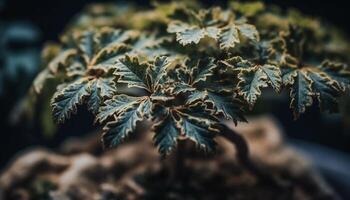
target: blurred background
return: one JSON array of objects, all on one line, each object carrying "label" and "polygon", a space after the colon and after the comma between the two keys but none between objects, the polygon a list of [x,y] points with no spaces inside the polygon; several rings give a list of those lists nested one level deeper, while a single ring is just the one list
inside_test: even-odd
[{"label": "blurred background", "polygon": [[[59,35],[70,21],[89,3],[106,1],[76,0],[59,0],[55,1],[39,0],[0,0],[0,120],[1,124],[0,149],[0,172],[16,153],[30,146],[42,145],[51,148],[55,148],[68,137],[82,135],[97,127],[91,127],[93,116],[84,110],[79,110],[79,114],[75,116],[65,124],[57,127],[50,123],[50,119],[42,119],[34,121],[21,121],[17,115],[20,108],[22,99],[27,93],[33,79],[39,70],[41,49],[46,42],[58,40]],[[309,156],[331,184],[341,193],[350,195],[347,189],[350,188],[350,131],[350,98],[341,99],[341,114],[321,114],[316,107],[311,109],[298,120],[294,122],[292,114],[289,109],[289,102],[286,94],[277,95],[266,93],[263,98],[258,104],[253,115],[258,115],[267,112],[279,121],[289,143]],[[323,1],[313,0],[299,1],[295,0],[265,0],[269,4],[276,4],[284,8],[296,8],[305,14],[312,16],[317,16],[335,25],[343,31],[346,35],[350,36],[350,14],[346,1],[342,0]],[[147,6],[149,2],[142,0],[138,0],[137,3]],[[45,110],[36,110],[40,112],[49,112],[49,108]],[[215,1],[215,3],[225,3],[225,1]],[[40,116],[34,114],[34,118],[40,118]],[[35,109],[43,109],[43,105],[41,108],[33,108],[35,113]],[[206,0],[206,4],[212,1]],[[41,126],[44,120],[45,125]]]}]

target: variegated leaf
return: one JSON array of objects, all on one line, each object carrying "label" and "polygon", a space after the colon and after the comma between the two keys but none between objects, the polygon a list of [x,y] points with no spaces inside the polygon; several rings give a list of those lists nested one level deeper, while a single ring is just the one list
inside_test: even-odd
[{"label": "variegated leaf", "polygon": [[290,91],[290,95],[291,99],[290,107],[293,111],[294,117],[296,120],[300,115],[300,114],[304,113],[307,107],[311,106],[313,102],[312,95],[313,97],[312,88],[312,81],[305,72],[300,70],[297,70],[287,74],[288,77],[284,77],[284,79],[289,80],[287,85],[291,85]]},{"label": "variegated leaf", "polygon": [[123,111],[119,116],[115,118],[115,120],[107,123],[103,130],[102,140],[105,147],[108,148],[114,147],[120,144],[125,141],[129,134],[135,132],[137,123],[143,120],[139,108],[139,104],[132,104],[134,105],[130,106]]},{"label": "variegated leaf", "polygon": [[101,104],[102,104],[102,100],[103,100],[100,95],[99,88],[97,86],[97,82],[96,80],[92,80],[90,84],[90,95],[87,102],[88,109],[94,114],[98,114],[97,113],[99,109]]},{"label": "variegated leaf", "polygon": [[65,50],[60,53],[49,63],[48,67],[53,74],[57,74],[62,68],[64,69],[68,67],[70,64],[70,60],[71,58],[76,56],[77,54],[77,53],[76,49],[68,49],[66,50]]},{"label": "variegated leaf", "polygon": [[113,77],[111,78],[97,78],[96,81],[96,87],[98,88],[100,96],[104,98],[106,97],[110,99],[117,90],[115,82]]},{"label": "variegated leaf", "polygon": [[339,97],[342,93],[342,89],[343,88],[339,87],[338,83],[329,76],[327,74],[320,72],[314,72],[310,71],[308,74],[310,78],[312,81],[312,90],[314,94],[317,98],[321,111],[325,111],[334,112],[338,111],[338,102],[337,97]]},{"label": "variegated leaf", "polygon": [[243,114],[243,102],[242,102],[238,99],[227,93],[218,93],[203,91],[194,91],[187,99],[186,104],[194,104],[199,101],[205,103],[207,108],[213,108],[215,112],[213,113],[219,117],[222,117],[228,120],[233,120],[236,125],[238,121],[239,122],[247,122]]},{"label": "variegated leaf", "polygon": [[156,57],[154,63],[148,68],[147,73],[149,80],[149,88],[152,88],[154,91],[158,86],[159,88],[160,83],[163,83],[165,80],[167,73],[167,69],[168,69],[170,64],[169,59],[165,56],[159,56],[161,57]]},{"label": "variegated leaf", "polygon": [[267,83],[268,79],[267,75],[258,67],[253,67],[255,68],[245,69],[241,70],[238,76],[239,80],[240,80],[238,84],[239,92],[247,102],[251,108],[256,102],[258,98],[261,94],[261,89],[267,87]]},{"label": "variegated leaf", "polygon": [[180,12],[182,17],[177,18],[173,17],[168,26],[167,32],[172,33],[176,33],[176,37],[177,41],[184,46],[192,43],[197,44],[206,36],[215,40],[220,42],[220,48],[225,49],[231,48],[235,46],[235,44],[240,42],[240,37],[244,37],[250,40],[259,41],[259,34],[255,27],[255,26],[238,21],[234,20],[233,16],[226,11],[222,11],[219,7],[217,7],[210,9],[202,9],[197,12],[189,9],[184,9]]},{"label": "variegated leaf", "polygon": [[106,69],[112,69],[119,60],[121,58],[128,52],[132,49],[128,46],[124,44],[116,44],[113,46],[109,46],[108,48],[106,47],[97,53],[93,59],[90,64],[90,66],[93,66],[95,68]]},{"label": "variegated leaf", "polygon": [[237,28],[233,25],[234,26],[230,26],[226,27],[223,29],[219,39],[220,44],[220,48],[223,49],[227,49],[235,47],[235,45],[239,43],[240,41],[239,34]]},{"label": "variegated leaf", "polygon": [[280,68],[274,65],[269,64],[265,64],[265,65],[260,66],[260,69],[266,74],[268,82],[276,92],[280,92],[281,88],[282,80],[282,76]]},{"label": "variegated leaf", "polygon": [[64,88],[61,90],[56,92],[52,100],[53,116],[54,120],[58,123],[62,123],[64,122],[71,117],[71,114],[73,114],[77,111],[77,107],[78,105],[83,103],[84,98],[85,98],[90,95],[89,94],[89,90],[88,80],[84,79],[78,79],[78,80],[69,84]]},{"label": "variegated leaf", "polygon": [[118,116],[126,110],[139,104],[142,99],[142,97],[135,97],[124,95],[117,95],[110,99],[105,101],[103,106],[101,106],[98,113],[95,119],[101,123],[105,122],[107,119],[115,115]]},{"label": "variegated leaf", "polygon": [[258,31],[257,30],[255,26],[248,24],[238,24],[237,26],[237,30],[238,28],[240,34],[245,37],[253,41],[257,41],[256,42],[260,40]]},{"label": "variegated leaf", "polygon": [[79,50],[81,51],[86,64],[89,64],[93,58],[97,50],[98,46],[98,42],[96,37],[95,36],[95,32],[93,31],[84,31],[86,32],[82,32],[77,35],[78,47]]},{"label": "variegated leaf", "polygon": [[197,61],[195,66],[191,66],[192,81],[192,85],[194,85],[202,81],[206,81],[207,78],[213,75],[213,73],[214,69],[218,66],[214,63],[214,59],[212,58],[204,58],[206,59],[201,59]]},{"label": "variegated leaf", "polygon": [[318,68],[329,76],[335,81],[337,82],[337,83],[344,92],[347,89],[345,88],[349,88],[350,82],[350,68],[344,64],[341,63],[337,63],[329,61],[324,61]]},{"label": "variegated leaf", "polygon": [[247,121],[243,114],[243,102],[242,102],[237,98],[229,94],[219,94],[212,92],[208,92],[208,96],[206,100],[206,103],[210,103],[214,106],[215,112],[216,114],[221,115],[225,118],[229,120],[233,120],[234,123],[237,124],[237,122],[247,122]]},{"label": "variegated leaf", "polygon": [[178,138],[180,135],[180,129],[178,123],[172,113],[168,111],[167,115],[163,120],[159,122],[154,125],[153,129],[155,133],[153,140],[154,140],[155,144],[158,148],[159,152],[164,156],[168,155],[174,148],[176,148]]},{"label": "variegated leaf", "polygon": [[211,120],[210,114],[212,114],[205,109],[205,107],[199,104],[197,104],[187,109],[180,110],[176,112],[179,119],[178,124],[181,131],[181,135],[188,139],[192,140],[196,145],[199,148],[207,152],[211,152],[215,150],[216,144],[214,140],[215,135],[217,130],[212,127],[216,123]]},{"label": "variegated leaf", "polygon": [[120,77],[118,81],[121,83],[126,83],[130,87],[135,87],[142,88],[147,90],[151,90],[148,88],[146,76],[146,71],[149,66],[149,64],[145,63],[139,63],[139,59],[135,57],[131,57],[127,55],[126,54],[125,58],[120,59],[120,60],[116,65],[114,74]]},{"label": "variegated leaf", "polygon": [[189,28],[182,30],[184,31],[178,32],[176,33],[177,39],[178,42],[184,46],[192,43],[197,44],[198,44],[201,39],[204,38],[205,34],[205,31],[202,29],[198,27],[189,27]]}]

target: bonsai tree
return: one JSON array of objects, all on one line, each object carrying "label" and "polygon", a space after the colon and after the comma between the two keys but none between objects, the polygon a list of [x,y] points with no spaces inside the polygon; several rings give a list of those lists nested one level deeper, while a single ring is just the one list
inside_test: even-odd
[{"label": "bonsai tree", "polygon": [[199,150],[212,153],[216,148],[215,136],[223,136],[236,145],[239,158],[246,167],[263,178],[270,179],[263,171],[256,168],[249,160],[248,147],[243,137],[227,127],[225,122],[232,121],[236,124],[247,121],[245,116],[248,111],[252,110],[266,88],[271,88],[277,93],[288,90],[290,98],[290,106],[295,120],[312,105],[317,104],[321,111],[334,112],[338,110],[338,98],[346,93],[350,82],[350,72],[347,65],[349,49],[338,31],[331,31],[321,21],[301,15],[297,10],[285,12],[273,7],[266,6],[260,2],[241,3],[232,1],[227,7],[206,7],[194,1],[184,1],[179,3],[155,3],[153,8],[141,8],[136,6],[118,7],[111,5],[96,5],[88,8],[68,26],[61,38],[59,45],[50,45],[43,51],[43,62],[46,66],[33,83],[33,92],[40,93],[47,79],[54,79],[60,82],[51,100],[53,120],[59,124],[65,122],[77,111],[77,107],[85,105],[95,117],[95,122],[102,125],[102,141],[105,148],[115,147],[137,132],[138,127],[145,127],[152,132],[155,145],[163,157],[167,155],[177,148],[181,151],[181,140],[191,140]]}]

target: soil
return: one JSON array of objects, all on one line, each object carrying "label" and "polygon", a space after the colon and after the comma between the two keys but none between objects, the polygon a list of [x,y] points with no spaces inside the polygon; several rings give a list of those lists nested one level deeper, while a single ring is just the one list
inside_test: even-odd
[{"label": "soil", "polygon": [[[237,160],[235,156],[236,151],[228,141],[218,137],[218,151],[214,154],[206,155],[195,149],[191,143],[182,143],[181,150],[164,159],[160,158],[157,149],[153,147],[152,140],[149,134],[107,151],[102,151],[98,133],[85,138],[71,139],[62,145],[60,149],[53,151],[38,147],[27,150],[16,156],[0,176],[0,199],[27,200],[31,199],[40,200],[48,199],[57,200],[115,200],[154,199],[193,200],[223,200],[227,199],[244,200],[267,199],[280,200],[327,199],[337,199],[336,195],[320,176],[315,172],[308,161],[294,150],[284,143],[282,131],[273,119],[267,116],[249,120],[250,124],[241,124],[236,128],[232,123],[232,128],[246,138],[250,148],[251,160],[261,169],[269,173],[281,184],[277,187],[264,182],[244,168]],[[181,162],[178,161],[181,153]]]}]

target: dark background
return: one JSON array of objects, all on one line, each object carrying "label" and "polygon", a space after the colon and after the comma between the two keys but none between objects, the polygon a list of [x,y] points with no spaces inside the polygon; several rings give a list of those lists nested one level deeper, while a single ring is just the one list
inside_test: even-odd
[{"label": "dark background", "polygon": [[[301,140],[323,145],[346,154],[350,153],[350,135],[344,128],[344,123],[340,115],[335,114],[329,115],[320,114],[316,108],[313,108],[299,119],[295,122],[289,109],[288,100],[281,101],[270,97],[266,97],[271,99],[265,102],[264,106],[258,105],[258,107],[267,107],[271,111],[272,115],[280,121],[281,125],[293,143],[294,140]],[[105,2],[103,1],[77,0],[0,0],[0,21],[8,23],[15,21],[28,21],[37,26],[41,34],[41,40],[36,44],[40,49],[45,41],[57,41],[59,35],[67,24],[86,4],[94,2]],[[30,131],[20,127],[13,127],[8,122],[8,115],[10,111],[19,97],[18,95],[11,95],[11,91],[7,96],[1,96],[0,113],[1,122],[0,127],[0,171],[15,153],[29,146],[38,145],[44,145],[50,147],[55,147],[68,136],[82,134],[92,127],[80,122],[82,118],[87,121],[92,122],[92,116],[83,110],[65,125],[59,127],[58,133],[54,139],[49,140],[43,137],[38,129],[34,127]],[[306,14],[313,16],[318,16],[328,21],[342,29],[348,35],[350,35],[350,26],[349,22],[350,16],[349,6],[347,5],[347,1],[341,0],[324,1],[316,0],[305,0],[301,1],[293,0],[269,0],[265,3],[271,3],[279,5],[283,8],[288,8],[292,7],[297,8]],[[142,4],[146,4],[144,0],[139,0],[138,3]],[[212,2],[206,0],[206,4]],[[214,2],[225,2],[223,1],[212,1]],[[29,87],[28,82],[26,87]]]}]

